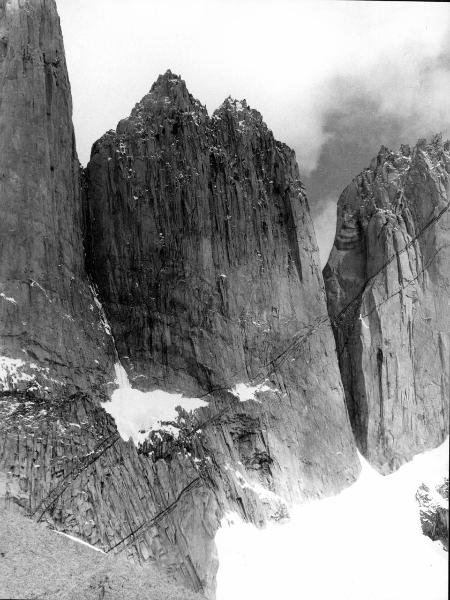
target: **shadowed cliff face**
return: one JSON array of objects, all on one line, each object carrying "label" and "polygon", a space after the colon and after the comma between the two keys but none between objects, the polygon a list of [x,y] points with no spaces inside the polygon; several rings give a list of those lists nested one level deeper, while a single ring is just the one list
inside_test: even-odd
[{"label": "shadowed cliff face", "polygon": [[[211,406],[203,412],[214,417],[221,402],[236,421],[249,420],[246,444],[234,440],[230,450],[242,459],[248,445],[249,463],[260,454],[271,458],[260,474],[288,499],[316,493],[318,473],[322,491],[338,488],[345,481],[344,468],[353,469],[355,464],[325,301],[313,229],[293,152],[275,140],[257,111],[228,98],[212,117],[188,92],[183,81],[168,71],[114,132],[109,132],[94,145],[87,172],[88,262],[110,322],[119,353],[135,386],[144,389],[162,388],[207,395]],[[240,383],[265,385],[259,401],[240,405],[230,390]],[[286,460],[293,465],[288,478],[282,474]],[[311,329],[318,330],[304,342],[300,339]]]},{"label": "shadowed cliff face", "polygon": [[112,370],[107,355],[112,353],[112,344],[101,323],[101,316],[90,291],[84,271],[84,255],[81,228],[81,209],[78,165],[71,119],[72,106],[60,26],[54,2],[11,0],[0,0],[0,266],[0,355],[23,361],[16,369],[15,379],[27,379],[26,372],[43,386],[53,386],[49,378],[86,388],[94,386],[103,378],[97,365],[104,371]]},{"label": "shadowed cliff face", "polygon": [[336,323],[335,333],[347,403],[358,446],[365,456],[383,472],[393,470],[416,453],[440,444],[448,433],[450,320],[449,295],[450,275],[449,264],[450,219],[448,210],[450,174],[449,144],[436,138],[430,143],[421,140],[412,151],[404,145],[399,152],[391,152],[383,147],[368,169],[362,172],[342,194],[339,201],[337,231],[333,249],[324,273],[330,315],[333,320],[363,287],[363,292]]},{"label": "shadowed cliff face", "polygon": [[229,98],[210,119],[204,107],[189,94],[183,81],[168,72],[155,83],[150,94],[135,107],[129,119],[120,122],[116,132],[109,132],[94,145],[87,176],[89,226],[88,261],[114,329],[118,349],[136,386],[143,388],[157,385],[172,386],[185,391],[229,386],[267,372],[265,365],[299,329],[306,327],[324,306],[314,235],[293,152],[283,144],[277,143],[257,112]]}]

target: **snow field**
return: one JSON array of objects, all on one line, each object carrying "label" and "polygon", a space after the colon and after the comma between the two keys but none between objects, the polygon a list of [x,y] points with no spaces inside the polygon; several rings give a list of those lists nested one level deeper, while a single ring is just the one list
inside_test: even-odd
[{"label": "snow field", "polygon": [[216,536],[219,561],[217,580],[217,600],[274,600],[278,598],[291,600],[447,600],[447,554],[439,542],[433,542],[422,534],[415,492],[422,482],[433,488],[448,471],[448,439],[441,447],[420,455],[389,476],[379,475],[361,456],[362,471],[358,481],[335,497],[303,504],[292,509],[290,521],[283,524],[270,524],[261,530],[244,522],[235,514],[226,515]]}]

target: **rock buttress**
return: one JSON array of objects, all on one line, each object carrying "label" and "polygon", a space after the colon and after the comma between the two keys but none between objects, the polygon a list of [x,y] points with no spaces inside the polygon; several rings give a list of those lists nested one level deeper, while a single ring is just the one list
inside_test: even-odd
[{"label": "rock buttress", "polygon": [[390,472],[416,453],[439,445],[448,433],[450,326],[449,288],[450,280],[450,214],[448,210],[450,173],[449,145],[436,136],[430,144],[422,140],[412,150],[405,145],[396,153],[383,148],[368,168],[359,175],[339,198],[336,239],[324,275],[330,316],[335,322],[335,334],[349,413],[359,449],[379,471]]},{"label": "rock buttress", "polygon": [[85,275],[81,220],[81,205],[78,162],[72,124],[72,102],[59,21],[54,0],[0,0],[0,329],[1,385],[10,388],[19,384],[30,385],[31,379],[43,387],[54,387],[55,382],[91,389],[111,371],[113,346],[102,324],[101,315]]}]

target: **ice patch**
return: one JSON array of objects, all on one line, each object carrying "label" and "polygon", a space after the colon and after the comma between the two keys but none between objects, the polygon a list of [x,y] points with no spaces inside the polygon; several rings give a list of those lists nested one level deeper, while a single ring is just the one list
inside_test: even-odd
[{"label": "ice patch", "polygon": [[70,539],[71,540],[78,543],[90,548],[91,549],[104,554],[106,553],[102,550],[86,542],[85,541],[70,535],[59,531],[54,530],[55,532],[56,533]]},{"label": "ice patch", "polygon": [[268,391],[275,391],[266,385],[262,384],[255,386],[251,386],[244,383],[240,383],[235,385],[231,392],[234,395],[238,397],[241,402],[244,402],[249,400],[260,401],[255,394]]},{"label": "ice patch", "polygon": [[438,542],[433,542],[422,534],[415,492],[422,482],[432,485],[448,472],[448,441],[440,447],[418,456],[395,473],[384,477],[377,473],[363,458],[361,475],[356,483],[335,497],[303,504],[292,509],[290,521],[283,524],[270,524],[262,530],[243,522],[237,514],[227,514],[216,536],[219,561],[217,580],[217,600],[235,600],[287,598],[291,600],[323,600],[328,597],[337,600],[447,600],[447,554]]},{"label": "ice patch", "polygon": [[107,335],[112,336],[112,331],[105,312],[101,303],[98,297],[97,291],[93,285],[89,285],[93,298],[94,302],[97,307],[99,311],[100,315],[101,326],[107,334]]},{"label": "ice patch", "polygon": [[251,482],[246,479],[243,474],[236,470],[235,473],[238,483],[242,489],[249,489],[261,499],[264,503],[268,504],[273,508],[282,508],[284,513],[288,515],[288,504],[282,497],[276,494],[259,483],[255,482]]},{"label": "ice patch", "polygon": [[19,382],[31,381],[35,380],[32,376],[21,371],[27,365],[22,359],[14,359],[0,355],[0,385],[3,390],[13,390]]},{"label": "ice patch", "polygon": [[166,392],[162,390],[156,390],[149,392],[142,392],[132,388],[125,370],[121,364],[115,365],[116,373],[116,383],[119,387],[112,394],[111,401],[102,405],[114,419],[121,437],[126,441],[131,437],[136,444],[144,441],[150,431],[163,429],[170,432],[176,437],[178,433],[177,428],[167,425],[162,425],[162,422],[175,421],[178,416],[177,406],[187,411],[191,411],[209,404],[205,401],[197,398],[187,398],[179,394]]},{"label": "ice patch", "polygon": [[0,293],[0,297],[4,300],[13,304],[17,304],[16,300],[13,297],[9,297],[4,294],[5,293]]}]

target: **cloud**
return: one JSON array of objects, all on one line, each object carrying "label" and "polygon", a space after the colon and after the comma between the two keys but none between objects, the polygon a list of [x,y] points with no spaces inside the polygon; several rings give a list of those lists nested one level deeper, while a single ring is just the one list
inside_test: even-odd
[{"label": "cloud", "polygon": [[[229,95],[245,99],[260,111],[278,138],[294,146],[304,173],[313,169],[328,138],[324,125],[330,108],[340,102],[339,88],[333,85],[334,80],[363,81],[370,93],[369,72],[393,88],[392,78],[400,74],[413,97],[415,93],[409,82],[416,76],[415,62],[420,58],[434,60],[448,34],[449,10],[445,4],[398,2],[312,2],[285,0],[232,0],[129,0],[125,12],[122,0],[57,0],[62,22],[74,98],[76,134],[82,162],[86,162],[92,142],[128,114],[133,106],[149,89],[159,74],[169,68],[183,76],[193,94],[212,111]],[[385,66],[399,64],[389,80],[385,75]],[[391,103],[396,103],[395,94],[390,94]]]},{"label": "cloud", "polygon": [[328,99],[321,112],[323,139],[315,167],[304,177],[316,226],[319,248],[327,254],[333,229],[323,227],[324,221],[329,221],[340,193],[362,169],[367,167],[372,157],[376,155],[382,144],[396,150],[402,143],[414,144],[418,138],[427,137],[439,132],[450,138],[450,111],[448,107],[450,90],[450,28],[448,37],[441,47],[434,46],[431,53],[423,44],[408,42],[394,51],[379,52],[378,61],[365,70],[345,77],[337,76],[323,83],[320,96]]}]

